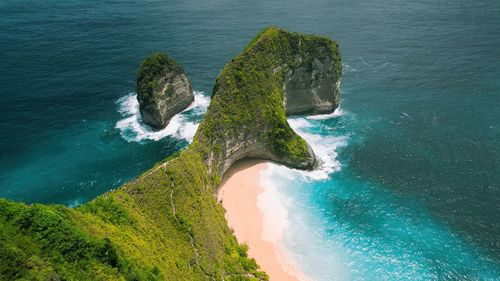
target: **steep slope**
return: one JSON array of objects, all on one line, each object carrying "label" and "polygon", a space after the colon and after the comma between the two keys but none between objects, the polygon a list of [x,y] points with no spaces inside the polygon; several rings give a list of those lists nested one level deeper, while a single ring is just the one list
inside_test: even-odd
[{"label": "steep slope", "polygon": [[[270,160],[300,169],[312,169],[315,163],[314,154],[306,142],[291,129],[286,120],[285,109],[289,113],[324,113],[333,112],[339,104],[338,82],[340,78],[342,68],[337,44],[329,39],[321,37],[288,32],[277,28],[267,28],[254,38],[241,54],[232,59],[223,69],[217,78],[212,95],[212,101],[196,135],[192,148],[205,147],[211,148],[202,152],[208,163],[210,172],[215,171],[218,176],[224,173],[231,164],[240,159],[248,157],[255,157]],[[299,91],[295,88],[285,86],[292,84],[311,85],[307,90]],[[305,105],[299,111],[297,104]],[[321,92],[321,96],[315,92]]]},{"label": "steep slope", "polygon": [[247,259],[245,247],[238,244],[224,218],[224,211],[214,196],[224,172],[236,160],[247,157],[257,157],[276,161],[293,167],[309,169],[315,164],[314,155],[307,143],[290,128],[285,117],[285,83],[293,78],[294,70],[303,68],[309,59],[321,61],[331,60],[334,64],[333,73],[323,76],[339,79],[341,74],[340,58],[337,45],[329,39],[292,33],[276,28],[268,28],[259,34],[242,53],[225,66],[216,81],[212,95],[212,101],[192,143],[187,149],[157,165],[140,177],[75,209],[54,205],[27,205],[0,199],[0,279],[5,280],[253,280],[266,280],[267,276],[259,271],[254,259]]}]

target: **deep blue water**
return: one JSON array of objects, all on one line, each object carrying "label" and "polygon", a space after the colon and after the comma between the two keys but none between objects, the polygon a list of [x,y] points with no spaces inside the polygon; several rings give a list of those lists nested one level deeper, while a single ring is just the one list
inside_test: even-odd
[{"label": "deep blue water", "polygon": [[267,25],[277,25],[291,30],[328,36],[341,44],[344,65],[341,91],[343,112],[340,116],[322,120],[308,120],[303,130],[324,137],[323,144],[338,170],[331,171],[327,180],[302,179],[282,193],[300,207],[289,213],[290,230],[286,242],[305,271],[319,280],[380,280],[500,280],[500,109],[500,7],[497,1],[407,1],[185,1],[65,1],[3,0],[0,6],[0,197],[29,202],[78,204],[118,186],[149,168],[156,162],[187,145],[185,134],[201,116],[203,107],[185,113],[181,130],[158,140],[143,139],[116,123],[134,117],[132,101],[136,68],[141,60],[153,51],[165,51],[183,65],[193,81],[195,89],[209,94],[218,71],[259,31]]}]

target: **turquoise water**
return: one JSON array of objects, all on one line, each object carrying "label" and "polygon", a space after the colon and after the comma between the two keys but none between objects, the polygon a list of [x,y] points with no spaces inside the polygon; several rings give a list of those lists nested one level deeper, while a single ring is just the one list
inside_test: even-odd
[{"label": "turquoise water", "polygon": [[[4,0],[0,5],[0,197],[29,202],[46,202],[76,205],[118,186],[149,168],[156,162],[186,146],[207,104],[202,93],[208,94],[219,71],[263,26],[276,25],[297,31],[324,35],[337,40],[342,49],[344,66],[341,112],[336,116],[319,120],[300,118],[291,121],[297,129],[317,144],[326,162],[321,173],[306,175],[278,168],[274,180],[287,207],[289,224],[285,244],[304,271],[317,280],[497,280],[500,274],[500,95],[500,7],[496,1],[310,1],[131,1],[64,1]],[[164,51],[183,64],[199,94],[197,106],[182,114],[172,128],[155,134],[138,123],[133,97],[135,71],[140,60],[153,51]]]}]

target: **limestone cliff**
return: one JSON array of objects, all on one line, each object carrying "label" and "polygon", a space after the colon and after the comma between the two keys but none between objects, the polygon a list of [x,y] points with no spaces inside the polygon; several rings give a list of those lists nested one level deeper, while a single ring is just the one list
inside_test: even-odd
[{"label": "limestone cliff", "polygon": [[[238,243],[225,221],[223,209],[214,196],[224,172],[236,160],[247,157],[256,157],[273,160],[296,168],[313,168],[314,155],[306,142],[291,129],[286,120],[286,113],[317,112],[334,109],[336,103],[323,89],[338,80],[341,74],[340,56],[337,45],[329,39],[292,33],[276,28],[268,28],[259,34],[242,53],[228,63],[218,77],[213,90],[211,103],[191,145],[186,149],[157,165],[136,179],[77,208],[40,204],[28,205],[0,199],[0,280],[239,280],[268,280],[267,275],[260,271],[254,260],[247,257],[246,248]],[[322,100],[310,104],[306,110],[296,109],[302,95],[311,95],[310,100]],[[164,89],[154,84],[153,89]],[[331,93],[338,98],[338,92]]]},{"label": "limestone cliff", "polygon": [[334,51],[337,48],[331,48],[332,42],[327,40],[321,41],[319,40],[308,43],[316,45],[314,47],[316,51],[314,54],[307,53],[296,58],[300,65],[286,74],[284,86],[285,98],[285,106],[287,115],[302,114],[323,114],[333,112],[338,106],[340,102],[340,96],[339,89],[341,72],[337,69],[340,64],[340,59],[338,53]]},{"label": "limestone cliff", "polygon": [[244,51],[225,66],[217,78],[212,95],[212,100],[208,111],[195,137],[197,142],[193,145],[193,149],[201,143],[205,146],[214,148],[204,154],[210,171],[216,171],[220,177],[236,160],[248,157],[255,157],[270,160],[296,168],[311,169],[315,163],[314,153],[304,140],[291,129],[286,120],[286,115],[306,113],[329,113],[334,111],[339,103],[339,95],[338,86],[341,74],[341,61],[337,44],[331,40],[323,37],[293,33],[277,28],[268,28],[263,31],[246,47]]},{"label": "limestone cliff", "polygon": [[191,83],[182,67],[170,58],[163,54],[157,53],[150,56],[143,61],[140,66],[137,75],[137,82],[136,86],[142,119],[147,124],[155,128],[163,128],[168,125],[171,118],[189,106],[194,100],[194,96]]}]

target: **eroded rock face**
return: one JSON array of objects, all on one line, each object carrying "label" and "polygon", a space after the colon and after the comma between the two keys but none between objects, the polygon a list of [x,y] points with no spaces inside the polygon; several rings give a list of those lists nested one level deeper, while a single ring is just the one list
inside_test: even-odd
[{"label": "eroded rock face", "polygon": [[140,64],[137,76],[137,88],[138,98],[142,118],[145,123],[157,129],[163,128],[167,126],[171,118],[189,106],[194,100],[194,96],[191,82],[180,65],[164,54],[157,53],[150,56]]},{"label": "eroded rock face", "polygon": [[336,65],[327,48],[319,46],[318,51],[320,54],[310,58],[306,58],[306,62],[300,64],[298,68],[292,70],[285,79],[284,88],[285,98],[284,102],[287,115],[308,114],[323,114],[332,113],[338,106],[340,102],[340,97],[339,90],[340,80],[335,71]]},{"label": "eroded rock face", "polygon": [[339,47],[335,42],[327,38],[313,35],[304,35],[272,27],[264,30],[255,37],[245,49],[225,66],[217,78],[212,94],[212,100],[209,108],[197,131],[193,147],[207,163],[208,173],[219,179],[235,161],[246,158],[257,158],[269,160],[299,169],[313,169],[318,163],[314,152],[304,139],[295,133],[288,123],[286,117],[295,114],[320,114],[331,113],[338,107],[340,98],[338,86],[342,72],[342,67]]}]

